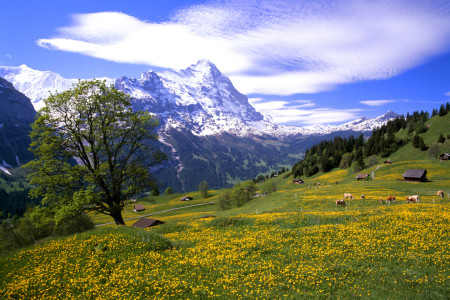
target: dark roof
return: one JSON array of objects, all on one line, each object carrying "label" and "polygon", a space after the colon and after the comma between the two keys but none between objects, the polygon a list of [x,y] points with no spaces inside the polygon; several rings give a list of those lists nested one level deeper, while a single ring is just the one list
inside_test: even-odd
[{"label": "dark roof", "polygon": [[369,174],[359,174],[355,177],[358,179],[363,179],[369,176]]},{"label": "dark roof", "polygon": [[145,209],[142,204],[138,204],[134,205],[134,210],[138,211],[142,211],[145,210]]},{"label": "dark roof", "polygon": [[132,226],[138,228],[146,228],[160,224],[161,224],[165,223],[159,220],[148,218],[142,218],[133,224]]},{"label": "dark roof", "polygon": [[303,182],[303,180],[301,179],[293,179],[293,182]]},{"label": "dark roof", "polygon": [[407,169],[403,175],[404,178],[417,178],[419,179],[425,177],[427,172],[426,169]]},{"label": "dark roof", "polygon": [[193,198],[189,196],[185,196],[181,198],[180,201],[186,201],[193,200]]},{"label": "dark roof", "polygon": [[384,163],[388,163],[389,164],[394,163],[389,159],[385,161],[384,162]]}]

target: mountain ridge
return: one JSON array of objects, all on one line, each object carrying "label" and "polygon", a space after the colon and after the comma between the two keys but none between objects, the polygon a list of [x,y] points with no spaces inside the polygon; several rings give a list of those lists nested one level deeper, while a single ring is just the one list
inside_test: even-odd
[{"label": "mountain ridge", "polygon": [[[139,79],[123,76],[117,79],[103,77],[108,82],[133,97],[133,106],[137,109],[147,110],[158,115],[164,126],[189,128],[193,134],[201,136],[219,134],[226,132],[239,135],[266,134],[282,137],[297,135],[323,135],[335,132],[351,130],[356,131],[369,132],[385,123],[398,115],[389,111],[381,116],[374,118],[362,118],[339,125],[324,125],[309,127],[279,125],[266,118],[250,104],[247,97],[236,90],[229,78],[222,74],[214,64],[207,60],[201,60],[187,68],[179,71],[169,70],[157,73],[153,71],[143,72]],[[66,90],[79,80],[67,79],[54,72],[33,70],[25,65],[17,67],[0,67],[0,76],[13,83],[16,88],[30,98],[36,110],[43,106],[42,99],[48,96],[48,91],[54,92]]]}]

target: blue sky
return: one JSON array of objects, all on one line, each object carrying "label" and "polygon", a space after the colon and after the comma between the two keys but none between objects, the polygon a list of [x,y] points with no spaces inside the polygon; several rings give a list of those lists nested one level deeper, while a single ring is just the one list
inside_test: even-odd
[{"label": "blue sky", "polygon": [[0,20],[0,66],[17,66],[25,64],[34,69],[54,71],[67,78],[117,77],[121,76],[138,77],[144,70],[183,69],[201,59],[209,59],[231,79],[237,89],[247,95],[256,109],[270,114],[276,123],[303,125],[346,122],[361,116],[374,117],[391,110],[403,114],[417,110],[431,110],[450,100],[450,1],[355,0],[329,1],[250,1],[146,1],[142,0],[124,1],[28,1],[16,0],[2,3],[2,16]]}]

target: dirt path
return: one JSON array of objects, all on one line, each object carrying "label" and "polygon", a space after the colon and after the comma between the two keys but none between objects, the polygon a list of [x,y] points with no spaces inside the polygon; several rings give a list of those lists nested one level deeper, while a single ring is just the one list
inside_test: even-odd
[{"label": "dirt path", "polygon": [[[138,219],[149,216],[158,214],[175,210],[181,209],[198,206],[213,204],[217,203],[213,201],[213,202],[202,203],[198,204],[180,207],[170,209],[162,211],[140,216],[127,219],[123,220],[126,221],[132,220],[134,219]],[[106,225],[115,224],[115,222],[109,222],[111,223],[107,223],[96,225],[94,226],[96,227],[104,226]]]}]

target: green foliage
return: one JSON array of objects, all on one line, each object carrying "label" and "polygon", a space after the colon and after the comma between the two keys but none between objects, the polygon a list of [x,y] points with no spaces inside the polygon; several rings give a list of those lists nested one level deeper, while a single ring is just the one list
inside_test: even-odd
[{"label": "green foliage", "polygon": [[274,180],[268,180],[262,184],[260,189],[261,193],[265,194],[269,194],[277,191],[277,182]]},{"label": "green foliage", "polygon": [[159,189],[157,185],[155,185],[155,186],[151,192],[151,196],[159,196],[160,194],[160,193]]},{"label": "green foliage", "polygon": [[56,223],[55,220],[48,210],[37,207],[28,207],[23,217],[20,218],[16,215],[11,218],[6,219],[2,221],[0,229],[0,252],[6,252],[18,248],[33,244],[42,239],[52,236],[64,236],[89,230],[94,228],[94,224],[88,215],[84,214],[76,215]]},{"label": "green foliage", "polygon": [[219,198],[218,205],[221,210],[226,210],[231,209],[231,191],[228,189],[224,190],[222,190],[219,194]]},{"label": "green foliage", "polygon": [[205,181],[201,181],[199,184],[199,191],[200,195],[203,199],[208,198],[208,183]]},{"label": "green foliage", "polygon": [[441,132],[439,137],[437,141],[439,143],[444,143],[445,141],[445,139],[442,133],[443,132]]},{"label": "green foliage", "polygon": [[438,158],[441,153],[441,151],[439,145],[435,144],[428,149],[428,155],[433,159],[438,159]]},{"label": "green foliage", "polygon": [[237,207],[239,207],[250,201],[253,197],[257,189],[257,188],[256,184],[252,181],[248,180],[234,186],[231,194],[231,198],[235,203]]},{"label": "green foliage", "polygon": [[39,111],[39,116],[32,125],[30,149],[37,158],[25,165],[33,172],[29,175],[30,182],[36,187],[31,191],[31,197],[42,197],[42,202],[50,217],[54,217],[57,224],[62,220],[79,214],[84,211],[96,211],[112,217],[117,224],[124,224],[121,212],[124,206],[130,202],[132,196],[145,190],[155,184],[148,172],[148,167],[160,163],[165,157],[161,152],[151,146],[151,141],[156,141],[158,137],[154,132],[159,122],[147,112],[133,112],[129,96],[111,87],[107,87],[103,81],[93,81],[80,81],[72,89],[58,94],[54,94],[44,100],[46,106]]},{"label": "green foliage", "polygon": [[171,187],[167,187],[164,193],[164,195],[172,195],[173,193],[173,189]]}]

